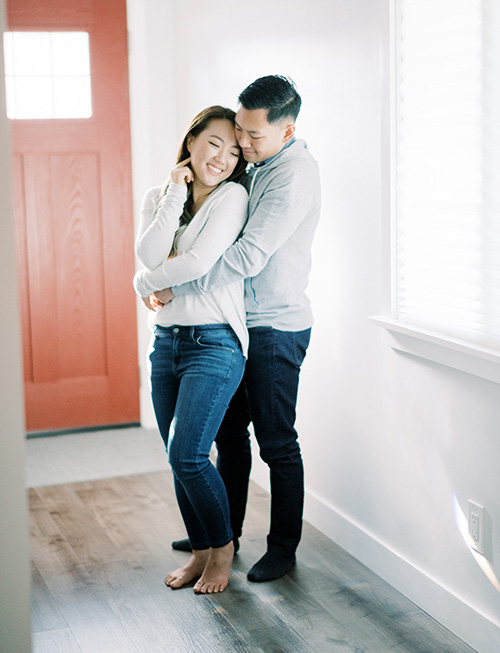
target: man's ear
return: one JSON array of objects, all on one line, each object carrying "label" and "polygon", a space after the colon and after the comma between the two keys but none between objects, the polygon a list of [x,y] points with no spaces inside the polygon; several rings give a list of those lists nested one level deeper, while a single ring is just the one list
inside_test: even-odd
[{"label": "man's ear", "polygon": [[295,129],[295,125],[294,123],[290,123],[285,126],[285,128],[283,134],[283,141],[285,144],[289,142],[294,135]]}]

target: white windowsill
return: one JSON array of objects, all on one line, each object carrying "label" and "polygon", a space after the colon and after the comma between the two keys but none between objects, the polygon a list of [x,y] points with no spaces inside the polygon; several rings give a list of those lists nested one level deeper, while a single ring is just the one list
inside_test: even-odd
[{"label": "white windowsill", "polygon": [[500,384],[500,351],[481,347],[403,323],[399,321],[383,316],[369,316],[369,321],[373,324],[384,327],[388,332],[390,340],[389,344],[393,349],[435,362]]}]

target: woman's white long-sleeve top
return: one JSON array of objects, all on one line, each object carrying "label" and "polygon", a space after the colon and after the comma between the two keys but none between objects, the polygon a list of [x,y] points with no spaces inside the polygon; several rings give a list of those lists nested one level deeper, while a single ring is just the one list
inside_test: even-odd
[{"label": "woman's white long-sleeve top", "polygon": [[[156,210],[162,187],[151,188],[144,196],[135,248],[137,257],[145,269],[139,270],[134,277],[134,287],[138,295],[145,297],[155,291],[194,280],[206,274],[240,234],[247,219],[248,205],[248,193],[239,183],[225,182],[210,194],[178,239],[176,256],[168,259],[187,195],[187,188],[183,185],[171,183]],[[208,294],[191,294],[178,297],[150,316],[152,325],[156,324],[164,326],[228,323],[239,337],[245,357],[248,349],[243,280],[217,289]]]}]

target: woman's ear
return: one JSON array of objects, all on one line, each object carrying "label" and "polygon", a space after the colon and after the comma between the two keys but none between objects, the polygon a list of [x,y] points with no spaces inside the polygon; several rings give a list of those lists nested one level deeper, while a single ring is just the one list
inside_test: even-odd
[{"label": "woman's ear", "polygon": [[188,133],[186,143],[186,147],[189,153],[191,153],[191,146],[194,139],[193,135]]}]

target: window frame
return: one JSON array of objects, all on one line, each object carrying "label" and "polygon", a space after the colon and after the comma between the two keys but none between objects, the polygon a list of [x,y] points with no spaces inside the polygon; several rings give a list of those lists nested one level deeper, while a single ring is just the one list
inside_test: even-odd
[{"label": "window frame", "polygon": [[381,203],[382,225],[382,314],[367,317],[370,323],[385,328],[385,342],[395,351],[429,361],[500,384],[500,350],[485,347],[436,332],[427,330],[397,319],[397,255],[396,172],[397,122],[398,26],[398,0],[380,0],[381,14],[386,19],[382,22],[380,55],[381,93]]}]

